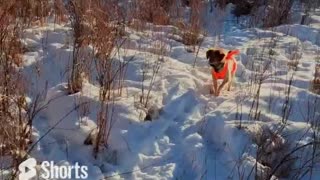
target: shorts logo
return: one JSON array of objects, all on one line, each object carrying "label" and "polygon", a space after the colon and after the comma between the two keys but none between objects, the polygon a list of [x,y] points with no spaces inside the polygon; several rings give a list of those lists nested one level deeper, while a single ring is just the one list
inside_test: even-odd
[{"label": "shorts logo", "polygon": [[[39,166],[40,172],[39,170],[39,175],[41,178],[48,179],[87,179],[88,177],[88,167],[86,166],[82,166],[77,162],[76,161],[74,165],[57,165],[52,161],[43,161]],[[36,170],[37,163],[35,158],[29,158],[20,164],[18,168],[20,172],[19,175],[18,179],[21,180],[29,180],[36,176],[37,174],[37,168]]]},{"label": "shorts logo", "polygon": [[35,168],[37,164],[36,160],[34,158],[30,158],[26,160],[20,164],[18,168],[20,172],[19,176],[19,180],[28,180],[36,176],[36,168]]}]

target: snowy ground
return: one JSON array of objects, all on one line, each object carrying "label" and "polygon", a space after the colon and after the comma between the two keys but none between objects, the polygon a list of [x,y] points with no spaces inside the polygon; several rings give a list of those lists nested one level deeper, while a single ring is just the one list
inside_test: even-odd
[{"label": "snowy ground", "polygon": [[[66,82],[68,64],[70,63],[71,49],[67,44],[69,28],[51,24],[45,27],[29,29],[26,33],[26,43],[30,51],[25,54],[25,71],[32,83],[33,95],[47,87],[46,101],[53,99],[35,122],[34,138],[36,139],[44,135],[52,126],[56,127],[41,140],[31,155],[39,161],[52,160],[59,164],[78,162],[89,167],[89,179],[209,179],[236,179],[245,178],[254,179],[253,168],[256,164],[256,156],[258,149],[259,133],[266,131],[274,132],[279,129],[291,75],[293,80],[290,90],[287,124],[281,132],[281,136],[273,138],[265,138],[271,143],[263,147],[272,155],[281,153],[274,144],[283,144],[289,148],[306,144],[312,140],[314,134],[309,124],[319,116],[319,110],[312,118],[307,111],[309,106],[317,106],[313,100],[318,96],[309,91],[320,44],[319,36],[320,16],[314,15],[311,26],[295,25],[287,25],[276,27],[273,31],[257,29],[236,29],[223,35],[219,46],[229,49],[240,49],[241,55],[237,57],[239,68],[237,75],[236,85],[231,92],[223,91],[221,96],[216,97],[208,93],[211,81],[210,69],[205,58],[205,51],[215,43],[217,38],[210,36],[206,37],[201,47],[194,68],[195,53],[188,52],[183,44],[173,39],[173,28],[157,26],[151,31],[140,33],[128,28],[129,39],[120,53],[121,59],[129,59],[134,55],[134,60],[129,64],[125,80],[125,94],[115,100],[115,120],[109,140],[109,149],[103,149],[98,159],[92,157],[92,146],[85,146],[84,142],[89,133],[95,128],[96,116],[98,109],[98,86],[93,83],[85,82],[83,92],[68,96],[64,89]],[[145,122],[138,100],[141,90],[142,66],[147,62],[151,64],[159,58],[149,47],[156,47],[158,42],[166,47],[167,55],[163,59],[151,95],[151,104],[162,108],[156,120]],[[266,71],[259,98],[259,121],[253,120],[250,115],[255,112],[255,107],[250,114],[253,99],[257,92],[257,86],[250,83],[259,71],[264,68],[270,60],[270,64]],[[89,102],[90,113],[80,119],[79,112],[71,110],[81,102]],[[293,167],[308,160],[310,149],[306,148],[300,155],[303,159],[295,161]],[[293,70],[287,63],[297,56],[301,56],[297,70]],[[258,173],[265,172],[268,168],[258,162]],[[319,167],[313,170],[312,178],[319,177]],[[150,78],[148,75],[145,85],[149,85]],[[309,180],[310,173],[304,177]],[[60,121],[68,113],[67,117]]]}]

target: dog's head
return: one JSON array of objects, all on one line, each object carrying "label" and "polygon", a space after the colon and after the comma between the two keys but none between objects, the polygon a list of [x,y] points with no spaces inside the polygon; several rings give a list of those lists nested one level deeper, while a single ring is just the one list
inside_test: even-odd
[{"label": "dog's head", "polygon": [[206,56],[209,61],[209,63],[211,66],[215,66],[220,64],[224,62],[225,54],[222,50],[215,50],[211,49],[206,52]]}]

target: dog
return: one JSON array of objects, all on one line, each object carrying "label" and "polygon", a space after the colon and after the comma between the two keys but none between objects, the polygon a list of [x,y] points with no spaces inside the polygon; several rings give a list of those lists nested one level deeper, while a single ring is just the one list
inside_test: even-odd
[{"label": "dog", "polygon": [[[234,50],[228,51],[224,49],[218,48],[210,48],[206,53],[206,57],[208,60],[209,64],[212,68],[211,71],[213,82],[213,88],[214,89],[210,88],[210,92],[216,96],[219,96],[221,92],[225,85],[227,85],[227,90],[229,91],[231,90],[231,86],[234,80],[235,75],[237,68],[237,64],[236,60],[233,56],[240,54],[240,50]],[[219,78],[220,79],[224,80],[223,81],[218,88],[218,82]]]}]

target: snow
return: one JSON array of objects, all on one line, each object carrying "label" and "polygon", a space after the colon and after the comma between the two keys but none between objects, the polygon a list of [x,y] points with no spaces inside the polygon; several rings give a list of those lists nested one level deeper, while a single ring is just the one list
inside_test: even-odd
[{"label": "snow", "polygon": [[[195,69],[193,65],[196,55],[187,51],[183,44],[175,40],[172,26],[151,26],[152,30],[141,33],[129,28],[125,30],[130,34],[120,54],[122,60],[135,58],[129,63],[125,80],[125,88],[123,97],[117,97],[114,103],[115,115],[107,148],[103,148],[97,159],[92,156],[92,146],[84,145],[84,141],[96,127],[96,120],[99,107],[99,89],[96,83],[89,80],[85,82],[82,92],[71,95],[66,94],[67,70],[71,61],[72,48],[68,45],[70,29],[68,25],[64,26],[49,24],[44,27],[35,27],[26,31],[24,42],[30,51],[24,55],[24,71],[30,79],[30,85],[33,92],[30,96],[46,89],[43,104],[48,104],[46,108],[35,121],[33,138],[37,140],[50,130],[30,154],[39,161],[52,160],[59,164],[71,164],[75,162],[88,166],[90,179],[165,179],[240,179],[242,175],[254,180],[254,175],[250,173],[257,163],[259,174],[268,172],[268,167],[256,161],[258,135],[266,129],[271,131],[276,130],[282,119],[283,107],[291,75],[294,75],[290,95],[290,111],[285,128],[276,140],[268,139],[269,144],[265,149],[270,152],[289,141],[290,147],[299,144],[306,144],[313,139],[312,120],[317,119],[306,113],[309,106],[319,106],[319,102],[313,100],[320,97],[310,91],[310,83],[313,77],[315,61],[320,44],[319,34],[320,16],[313,15],[312,26],[292,24],[280,26],[270,30],[253,28],[249,29],[241,29],[233,26],[234,30],[226,31],[221,38],[220,47],[231,49],[240,49],[241,55],[237,57],[239,66],[236,79],[236,85],[231,92],[223,91],[221,96],[216,97],[208,92],[212,82],[210,71],[205,55],[207,49],[217,44],[216,32],[210,31],[201,46]],[[150,103],[157,111],[152,121],[143,122],[147,111],[139,106],[138,100],[140,95],[142,68],[145,62],[152,64],[160,57],[154,53],[160,44],[167,51],[152,89]],[[260,94],[260,120],[253,120],[250,115],[253,98],[255,94],[255,86],[250,86],[251,79],[263,69],[268,61],[272,62],[266,73],[269,77],[263,82]],[[286,65],[293,60],[292,51],[302,56],[296,72]],[[82,103],[88,104],[90,112],[83,117],[73,108]],[[274,55],[270,57],[270,52],[261,50],[272,46],[271,38],[275,38]],[[148,71],[144,85],[148,87],[151,77]],[[256,57],[257,52],[264,55],[263,62]],[[226,17],[220,12],[216,12],[220,15],[218,24]],[[311,177],[319,177],[320,173],[318,168]],[[318,118],[319,110],[310,108]],[[239,104],[241,104],[241,120],[239,116]],[[211,29],[211,23],[206,26]],[[209,18],[214,15],[208,14]]]}]

